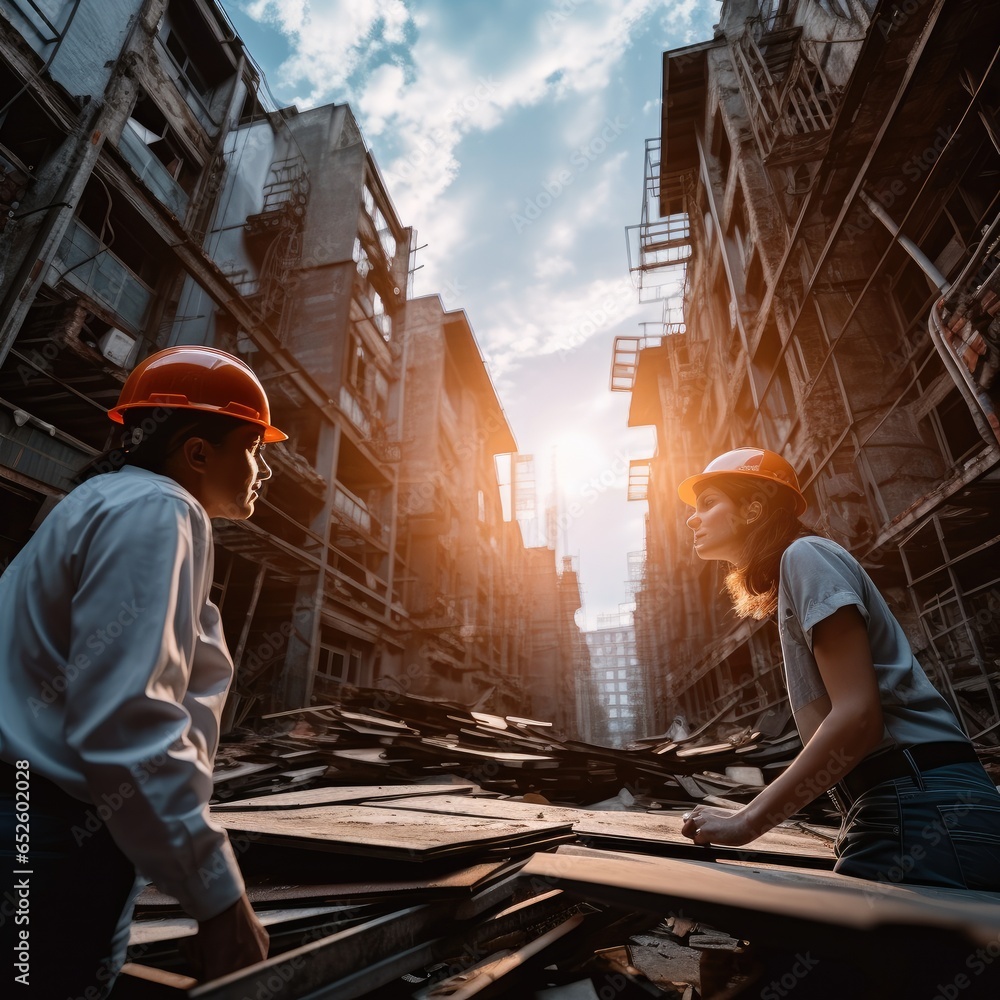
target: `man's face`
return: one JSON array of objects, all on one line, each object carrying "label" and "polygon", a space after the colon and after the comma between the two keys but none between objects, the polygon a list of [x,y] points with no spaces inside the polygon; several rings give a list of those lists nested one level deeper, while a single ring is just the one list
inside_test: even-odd
[{"label": "man's face", "polygon": [[209,463],[203,481],[203,505],[210,517],[222,517],[234,520],[244,520],[251,516],[263,482],[270,478],[272,473],[262,454],[264,447],[260,430],[256,425],[249,424],[229,432],[219,445],[208,444]]}]

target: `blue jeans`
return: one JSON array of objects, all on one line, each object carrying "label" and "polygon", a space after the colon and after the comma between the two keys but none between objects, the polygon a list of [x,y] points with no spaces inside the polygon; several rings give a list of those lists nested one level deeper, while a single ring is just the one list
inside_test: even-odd
[{"label": "blue jeans", "polygon": [[874,881],[926,885],[1000,892],[1000,794],[980,764],[972,762],[950,765],[878,784],[861,795],[847,812],[836,846],[836,872]]}]

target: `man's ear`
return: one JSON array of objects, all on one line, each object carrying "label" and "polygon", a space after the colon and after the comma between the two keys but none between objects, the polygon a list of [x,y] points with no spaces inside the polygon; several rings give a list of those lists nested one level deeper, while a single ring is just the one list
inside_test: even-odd
[{"label": "man's ear", "polygon": [[191,436],[185,440],[180,450],[185,464],[191,471],[201,475],[207,470],[210,457],[210,447],[208,442],[203,438],[196,436]]}]

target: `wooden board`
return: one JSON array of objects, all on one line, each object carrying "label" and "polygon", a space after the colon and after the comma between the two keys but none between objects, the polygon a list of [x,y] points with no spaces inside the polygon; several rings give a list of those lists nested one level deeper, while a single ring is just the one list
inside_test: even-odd
[{"label": "wooden board", "polygon": [[[661,912],[682,908],[686,914],[726,930],[760,937],[787,937],[784,943],[803,941],[817,947],[824,935],[844,930],[853,941],[892,928],[911,934],[919,928],[956,932],[970,942],[981,944],[995,943],[1000,935],[1000,894],[937,889],[872,882],[834,874],[746,864],[707,863],[647,856],[626,859],[577,848],[533,856],[521,870],[525,877],[536,877],[582,896]],[[887,940],[880,945],[890,953]]]},{"label": "wooden board", "polygon": [[472,793],[477,787],[473,782],[463,784],[405,784],[329,786],[298,791],[260,795],[252,798],[211,805],[212,812],[244,811],[249,809],[264,810],[298,808],[336,804],[363,802],[367,800],[395,799],[411,796],[432,796],[438,794],[459,795]]},{"label": "wooden board", "polygon": [[[491,799],[468,796],[434,795],[413,797],[387,804],[392,808],[433,813],[446,813],[459,817],[479,817],[523,821],[568,823],[576,834],[623,838],[632,841],[663,841],[689,847],[697,846],[679,832],[684,822],[678,812],[633,812],[594,810],[526,803],[510,799]],[[757,850],[796,856],[809,856],[834,860],[830,842],[797,829],[779,828],[765,834],[744,849],[751,852]],[[382,808],[385,804],[374,800],[364,803],[374,808]]]},{"label": "wooden board", "polygon": [[[192,918],[184,917],[168,917],[133,921],[130,928],[129,947],[151,944],[193,936],[198,932],[198,922]],[[263,925],[270,928],[283,923],[351,912],[358,908],[349,906],[315,906],[275,909],[259,913],[258,917]]]},{"label": "wooden board", "polygon": [[[248,898],[256,911],[263,912],[272,908],[339,903],[378,903],[388,900],[404,900],[408,904],[433,900],[451,900],[464,899],[506,877],[521,863],[499,860],[485,862],[425,875],[421,867],[419,876],[406,877],[401,877],[393,866],[380,863],[375,872],[361,872],[356,865],[351,873],[338,880],[277,879],[269,875],[259,876],[244,874]],[[137,899],[136,911],[145,914],[175,912],[180,909],[179,901],[151,886],[146,887]]]},{"label": "wooden board", "polygon": [[555,836],[571,837],[570,823],[472,817],[445,813],[415,812],[387,806],[341,805],[279,811],[244,810],[218,813],[216,819],[228,829],[255,835],[255,839],[292,846],[418,861],[476,850],[506,847],[518,847]]}]

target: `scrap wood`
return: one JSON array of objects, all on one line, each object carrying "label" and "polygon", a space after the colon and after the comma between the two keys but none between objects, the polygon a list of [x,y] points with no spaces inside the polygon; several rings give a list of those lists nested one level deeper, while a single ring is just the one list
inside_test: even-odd
[{"label": "scrap wood", "polygon": [[387,785],[333,785],[298,791],[269,793],[256,798],[212,804],[211,812],[221,812],[251,809],[271,810],[276,809],[292,809],[339,803],[358,803],[376,799],[393,799],[411,796],[428,796],[436,794],[460,795],[465,794],[470,795],[479,788],[473,783]]},{"label": "scrap wood", "polygon": [[329,850],[360,855],[416,860],[471,853],[483,849],[521,849],[543,839],[548,842],[571,839],[573,834],[569,823],[491,819],[424,812],[416,822],[412,812],[396,808],[378,808],[366,805],[335,805],[283,811],[263,811],[251,810],[220,812],[216,819],[229,830],[254,835],[255,842],[305,849]]},{"label": "scrap wood", "polygon": [[[734,773],[772,778],[793,758],[800,744],[792,734],[773,739],[752,725],[736,731],[719,716],[686,738],[659,744],[643,741],[622,750],[558,738],[549,724],[512,716],[501,717],[461,706],[394,692],[348,689],[341,703],[275,714],[262,721],[262,732],[240,732],[225,743],[219,766],[221,776],[248,761],[262,766],[258,773],[244,772],[240,779],[221,780],[217,797],[233,802],[295,787],[399,783],[449,774],[467,778],[494,792],[513,794],[535,793],[569,805],[587,805],[614,797],[623,786],[647,803],[686,804],[719,794],[745,803],[760,790],[760,784],[744,784],[725,775],[726,768],[755,768]],[[801,817],[822,822],[832,814],[824,798],[803,810]],[[293,769],[289,753],[314,753]]]},{"label": "scrap wood", "polygon": [[536,854],[522,867],[522,875],[543,878],[575,895],[617,902],[627,899],[640,908],[679,909],[716,927],[741,925],[756,938],[788,935],[804,944],[827,940],[856,944],[867,941],[867,948],[886,946],[871,935],[876,930],[887,935],[930,940],[952,934],[968,947],[996,941],[1000,935],[1000,894],[872,882],[839,875],[787,868],[767,869],[751,864],[729,865],[662,858],[623,859],[577,848],[570,853],[561,848],[554,855]]}]

